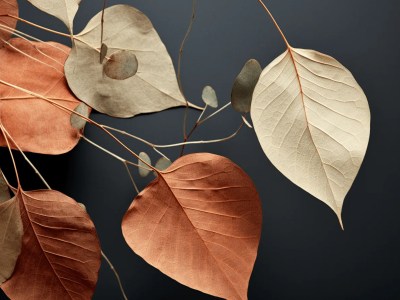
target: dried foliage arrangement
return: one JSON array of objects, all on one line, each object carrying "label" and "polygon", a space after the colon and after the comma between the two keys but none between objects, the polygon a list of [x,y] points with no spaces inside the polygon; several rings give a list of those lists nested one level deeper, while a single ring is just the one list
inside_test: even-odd
[{"label": "dried foliage arrangement", "polygon": [[[231,101],[219,108],[216,92],[211,86],[206,86],[201,94],[205,106],[200,107],[188,101],[183,93],[180,68],[183,50],[194,21],[196,4],[193,0],[193,13],[187,32],[181,45],[177,73],[166,48],[149,19],[140,11],[129,5],[107,6],[89,21],[85,29],[76,35],[73,29],[73,21],[81,0],[27,0],[39,9],[63,21],[70,33],[62,33],[19,18],[17,0],[0,0],[0,145],[9,149],[18,185],[12,186],[4,175],[0,175],[0,287],[12,299],[90,299],[94,292],[102,255],[115,272],[123,297],[127,299],[117,272],[101,249],[94,225],[84,207],[69,197],[52,189],[24,152],[56,155],[68,152],[82,139],[123,164],[138,194],[126,212],[121,224],[124,238],[132,250],[150,264],[180,283],[208,294],[227,299],[246,299],[249,280],[256,259],[262,224],[261,200],[251,179],[241,168],[227,158],[209,153],[184,154],[186,144],[223,142],[232,138],[245,126],[254,129],[265,154],[281,173],[294,183],[328,205],[337,216],[342,227],[341,213],[344,200],[358,172],[366,152],[370,130],[370,114],[367,98],[349,70],[332,57],[316,51],[292,47],[263,1],[258,0],[275,25],[286,45],[286,51],[263,69],[256,60],[250,59],[243,67],[233,84]],[[92,110],[114,117],[126,118],[145,113],[154,113],[178,106],[183,107],[183,141],[168,145],[157,145],[130,133],[98,123],[89,117]],[[236,110],[242,123],[232,135],[217,140],[190,141],[194,130],[230,107]],[[25,191],[21,185],[13,151],[20,152],[46,186],[45,190]],[[128,161],[84,136],[85,124],[97,127],[130,154],[134,159]],[[44,42],[15,29],[17,20],[72,39],[72,48],[53,42]],[[137,153],[118,138],[117,133],[145,143],[161,157],[154,165],[146,152]],[[143,191],[138,190],[129,166],[137,167],[139,175],[145,177],[152,173],[155,177]],[[188,109],[199,110],[199,116],[191,130],[186,130]],[[180,149],[180,156],[172,162],[161,150],[170,147]]]}]

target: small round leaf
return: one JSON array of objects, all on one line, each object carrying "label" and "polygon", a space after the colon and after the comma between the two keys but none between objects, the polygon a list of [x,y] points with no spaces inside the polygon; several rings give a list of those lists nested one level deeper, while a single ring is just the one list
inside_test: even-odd
[{"label": "small round leaf", "polygon": [[104,65],[104,73],[110,78],[118,80],[124,80],[133,76],[137,73],[138,67],[138,61],[136,55],[132,51],[124,50],[119,50],[112,54],[110,58]]},{"label": "small round leaf", "polygon": [[262,69],[258,61],[254,59],[248,60],[237,77],[233,85],[231,96],[231,101],[233,108],[237,111],[241,113],[248,113],[250,110],[253,92],[261,74]]},{"label": "small round leaf", "polygon": [[205,86],[202,92],[202,98],[205,103],[206,104],[211,107],[216,108],[218,107],[218,101],[216,93],[214,89],[210,86]]},{"label": "small round leaf", "polygon": [[72,113],[70,118],[71,126],[79,130],[83,129],[86,123],[86,120],[79,115],[81,115],[87,118],[89,117],[90,110],[88,106],[84,103],[80,103],[73,111],[79,114]]},{"label": "small round leaf", "polygon": [[140,177],[147,177],[151,170],[148,169],[148,167],[143,161],[150,165],[151,165],[151,160],[147,153],[143,152],[141,152],[139,153],[139,157],[140,159],[138,161],[139,169],[138,169]]},{"label": "small round leaf", "polygon": [[157,162],[155,166],[155,168],[159,170],[159,171],[163,171],[167,169],[172,163],[170,160],[164,157],[161,157]]}]

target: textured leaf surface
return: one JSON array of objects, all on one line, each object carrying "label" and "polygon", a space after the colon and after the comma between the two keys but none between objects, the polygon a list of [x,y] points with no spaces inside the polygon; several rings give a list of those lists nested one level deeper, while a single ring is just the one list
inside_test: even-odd
[{"label": "textured leaf surface", "polygon": [[103,65],[107,63],[107,58],[100,65],[99,61],[100,57],[99,52],[89,47],[85,43],[100,50],[101,30],[101,13],[95,16],[81,33],[77,35],[75,45],[66,63],[65,69],[68,83],[75,95],[90,106],[99,111],[117,117],[131,117],[138,114],[156,112],[173,107],[186,105],[185,100],[180,91],[171,59],[165,47],[150,21],[143,13],[132,7],[125,5],[116,5],[105,10],[104,37],[103,41],[108,46],[108,57],[120,50],[130,51],[136,56],[138,63],[138,69],[135,75],[124,80],[115,80],[103,75]]},{"label": "textured leaf surface", "polygon": [[366,152],[370,130],[370,113],[366,96],[350,72],[334,58],[315,51],[291,48],[276,59],[262,73],[254,94],[251,112],[254,127],[264,152],[274,165],[287,177],[296,184],[324,202],[333,209],[341,222],[341,213],[344,199],[358,172]]},{"label": "textured leaf surface", "polygon": [[78,10],[81,0],[27,0],[41,10],[47,13],[56,17],[66,24],[71,33],[73,31],[73,21],[76,14]]},{"label": "textured leaf surface", "polygon": [[4,292],[12,299],[41,299],[45,300],[64,299],[91,299],[97,280],[101,256],[99,243],[94,226],[86,212],[72,199],[56,191],[50,190],[43,191],[21,192],[17,194],[19,202],[24,230],[22,250],[12,277],[1,286]]},{"label": "textured leaf surface", "polygon": [[[16,27],[17,20],[3,15],[9,15],[18,16],[19,13],[18,4],[16,0],[1,0],[0,3],[0,25],[6,26],[10,28],[11,29],[15,29]],[[7,40],[12,36],[11,32],[4,30],[0,27],[0,48],[5,45],[4,44],[2,40],[8,41]]]},{"label": "textured leaf surface", "polygon": [[20,254],[22,241],[23,229],[19,208],[17,198],[15,197],[7,201],[0,203],[0,284],[9,279],[13,272],[19,255]]},{"label": "textured leaf surface", "polygon": [[[0,104],[1,122],[22,150],[46,154],[58,154],[68,152],[79,142],[79,132],[70,125],[70,113],[63,111],[44,100],[37,98],[26,93],[0,83]],[[57,43],[44,43],[28,42],[18,38],[10,40],[10,44],[0,49],[0,79],[46,97],[73,110],[81,103],[71,93],[66,83],[63,71],[63,65],[69,52],[69,48]],[[30,58],[13,49],[12,46],[26,53],[35,59],[43,62],[43,64]],[[0,146],[6,146],[4,138],[0,135]]]},{"label": "textured leaf surface", "polygon": [[254,185],[249,177],[236,165],[226,158],[211,154],[201,153],[188,155],[178,159],[137,196],[123,219],[122,228],[125,239],[131,248],[149,263],[167,275],[181,283],[209,294],[228,299],[247,299],[248,283],[256,257],[260,237],[262,216],[260,200]]},{"label": "textured leaf surface", "polygon": [[0,172],[0,204],[10,199],[11,197],[10,191],[8,185],[6,181],[3,173],[1,169]]}]

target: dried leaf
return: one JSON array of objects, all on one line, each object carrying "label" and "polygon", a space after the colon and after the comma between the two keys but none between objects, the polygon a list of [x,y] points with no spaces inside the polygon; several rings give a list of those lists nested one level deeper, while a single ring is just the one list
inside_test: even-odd
[{"label": "dried leaf", "polygon": [[259,79],[262,69],[258,61],[254,59],[248,60],[237,77],[233,85],[231,96],[231,101],[233,108],[237,111],[241,113],[248,113],[250,110],[254,89]]},{"label": "dried leaf", "polygon": [[20,192],[16,195],[19,202],[24,230],[21,253],[18,260],[12,277],[1,286],[4,292],[12,299],[41,299],[45,300],[62,299],[91,299],[96,285],[101,258],[101,252],[96,232],[94,226],[86,212],[72,199],[54,190],[45,190],[43,191]]},{"label": "dried leaf", "polygon": [[73,32],[73,21],[76,14],[79,8],[79,3],[80,5],[81,0],[50,0],[52,1],[46,0],[27,0],[39,9],[59,19],[65,23],[71,33]]},{"label": "dried leaf", "polygon": [[[0,83],[0,104],[1,122],[22,150],[46,154],[58,154],[68,152],[79,142],[79,132],[70,125],[70,113],[59,109],[48,102],[16,89]],[[66,83],[63,72],[63,65],[70,49],[60,44],[51,42],[45,43],[30,42],[18,38],[9,40],[10,44],[0,49],[0,79],[36,93],[70,109],[75,109],[80,102],[71,93]],[[0,135],[0,146],[7,146],[4,138]],[[14,47],[24,52],[31,57],[24,55],[17,51]]]},{"label": "dried leaf", "polygon": [[13,272],[19,255],[20,255],[22,242],[23,228],[18,203],[15,197],[7,201],[0,203],[0,284],[9,279]]},{"label": "dried leaf", "polygon": [[140,152],[139,155],[140,159],[138,161],[139,168],[138,169],[139,175],[142,177],[146,177],[151,171],[146,164],[143,163],[144,160],[147,164],[151,165],[151,160],[147,153],[143,152]]},{"label": "dried leaf", "polygon": [[205,86],[202,92],[202,98],[205,104],[206,104],[211,107],[216,108],[218,107],[218,101],[216,93],[214,89],[210,86]]},{"label": "dried leaf", "polygon": [[270,64],[263,72],[254,93],[251,115],[254,127],[263,150],[272,163],[290,180],[331,207],[341,221],[341,213],[344,199],[358,172],[367,148],[370,130],[370,113],[366,96],[350,72],[332,57],[315,51],[291,48]]},{"label": "dried leaf", "polygon": [[105,9],[104,37],[103,41],[108,47],[109,56],[120,50],[128,50],[136,55],[138,62],[138,69],[136,75],[123,80],[116,81],[103,75],[103,65],[99,64],[99,52],[86,45],[87,44],[95,48],[99,47],[101,28],[101,13],[97,14],[88,24],[82,32],[76,36],[75,45],[66,63],[65,69],[68,83],[75,95],[90,106],[99,111],[115,117],[131,117],[138,114],[155,112],[178,106],[185,106],[186,102],[180,91],[171,59],[165,47],[150,21],[144,14],[131,6],[123,5],[117,5]]},{"label": "dried leaf", "polygon": [[110,58],[104,65],[104,73],[109,77],[113,79],[120,80],[124,80],[135,75],[138,69],[138,62],[135,54],[131,51],[124,50],[120,50],[113,53]]},{"label": "dried leaf", "polygon": [[164,172],[163,172],[136,197],[123,219],[122,228],[125,239],[131,248],[149,263],[167,275],[183,284],[206,293],[226,299],[247,299],[248,283],[256,257],[260,237],[262,216],[260,201],[255,187],[250,178],[236,165],[226,158],[212,154],[200,153],[185,156],[178,159]]},{"label": "dried leaf", "polygon": [[[8,184],[7,183],[3,173],[1,169],[0,172],[0,205],[3,201],[4,202],[12,198],[11,197],[11,196]],[[1,250],[0,252],[1,254]]]},{"label": "dried leaf", "polygon": [[[86,123],[86,120],[80,116],[76,114],[72,113],[70,118],[70,122],[72,127],[78,130],[82,130],[84,127]],[[84,103],[80,103],[74,110],[74,111],[87,118],[89,117],[90,112],[90,108]]]},{"label": "dried leaf", "polygon": [[161,157],[157,162],[155,166],[156,169],[160,171],[163,171],[167,169],[172,163],[170,160],[164,157]]},{"label": "dried leaf", "polygon": [[[9,15],[18,16],[19,14],[18,4],[16,0],[3,0],[1,1],[0,2],[0,25],[6,26],[10,28],[12,30],[16,28],[17,20],[4,15]],[[12,35],[10,31],[5,30],[0,27],[0,48],[4,46],[3,40],[7,41],[11,36]]]}]

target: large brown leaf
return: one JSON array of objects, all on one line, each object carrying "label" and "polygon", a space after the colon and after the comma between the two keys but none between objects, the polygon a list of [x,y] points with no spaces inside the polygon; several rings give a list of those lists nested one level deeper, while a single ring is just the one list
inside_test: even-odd
[{"label": "large brown leaf", "polygon": [[0,285],[12,275],[19,255],[21,250],[22,237],[23,233],[23,228],[20,213],[18,202],[16,196],[11,199],[0,203]]},{"label": "large brown leaf", "polygon": [[16,196],[19,202],[24,230],[22,249],[13,276],[0,287],[13,300],[38,299],[45,300],[64,299],[90,299],[94,291],[100,266],[101,252],[96,232],[94,226],[86,212],[72,199],[56,191],[50,190],[25,192],[19,191]]},{"label": "large brown leaf", "polygon": [[[70,123],[70,113],[63,111],[44,100],[32,96],[19,90],[0,83],[0,121],[20,147],[25,151],[47,154],[58,154],[68,152],[79,142],[79,131],[73,128]],[[71,109],[76,108],[80,103],[71,93],[66,83],[63,71],[63,66],[69,52],[69,48],[60,44],[51,42],[47,43],[30,42],[18,38],[9,40],[10,44],[0,49],[0,79],[41,95]],[[34,60],[17,51],[13,47],[17,48],[40,62]],[[0,135],[0,146],[6,146],[4,138]]]},{"label": "large brown leaf", "polygon": [[[0,3],[0,25],[6,26],[10,28],[11,29],[15,29],[16,27],[17,20],[16,19],[5,16],[3,15],[11,15],[18,16],[19,13],[18,4],[16,0],[1,0]],[[0,48],[4,46],[4,44],[3,40],[7,41],[11,36],[11,32],[4,29],[0,27]]]},{"label": "large brown leaf", "polygon": [[228,299],[247,299],[248,283],[256,257],[260,237],[262,217],[260,201],[255,187],[250,178],[236,165],[226,158],[212,154],[200,153],[185,156],[177,160],[137,196],[123,219],[122,226],[124,236],[130,247],[150,264],[182,284],[209,294]]},{"label": "large brown leaf", "polygon": [[265,68],[255,89],[251,109],[251,115],[256,133],[264,152],[271,161],[287,178],[325,203],[335,212],[342,224],[341,215],[344,199],[358,172],[365,155],[369,139],[370,129],[370,113],[367,98],[350,71],[332,57],[316,51],[290,48]]}]

